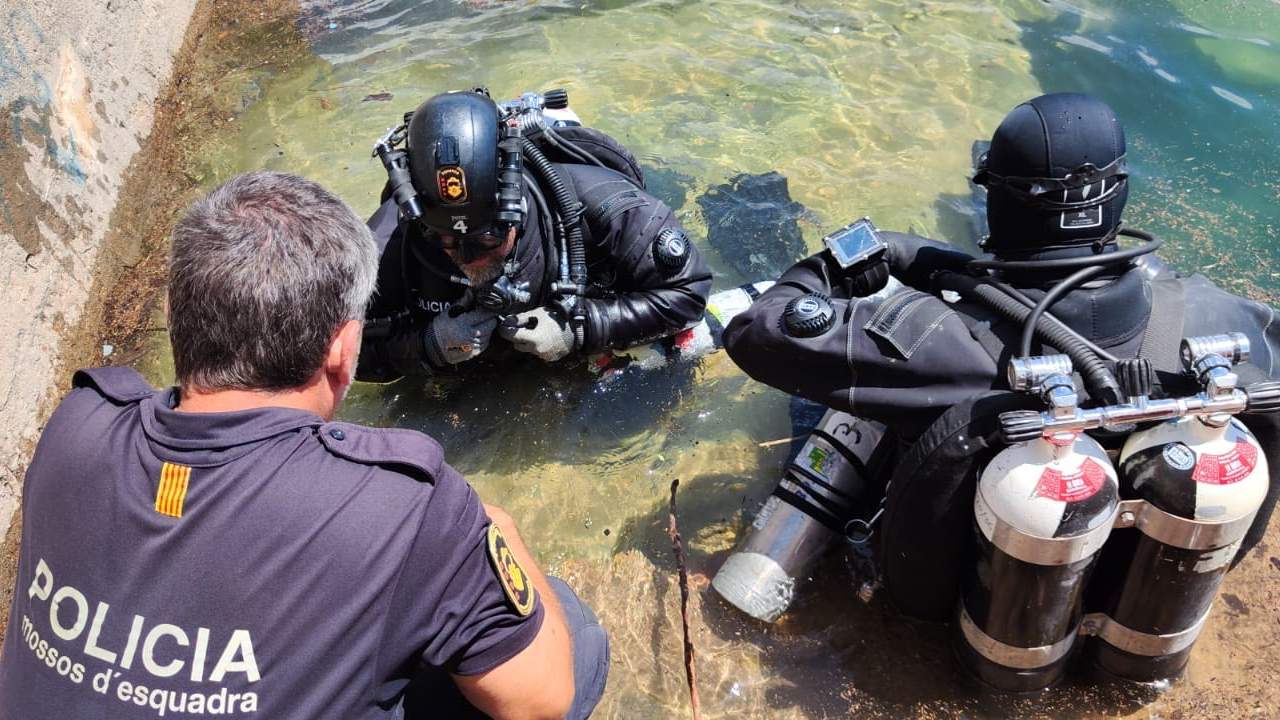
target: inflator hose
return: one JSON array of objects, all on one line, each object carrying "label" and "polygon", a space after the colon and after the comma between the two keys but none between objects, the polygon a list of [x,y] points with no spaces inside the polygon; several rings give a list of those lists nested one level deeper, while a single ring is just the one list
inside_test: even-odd
[{"label": "inflator hose", "polygon": [[[524,157],[537,175],[548,185],[557,207],[558,215],[564,224],[569,261],[569,279],[580,295],[584,290],[588,279],[584,240],[581,225],[582,206],[561,177],[559,171],[530,138],[522,138],[521,149]],[[574,315],[573,330],[577,347],[582,347],[585,339],[584,316],[581,302],[577,302],[576,297],[573,305]]]},{"label": "inflator hose", "polygon": [[[1091,395],[1096,399],[1107,404],[1122,403],[1124,396],[1117,381],[1107,366],[1105,361],[1090,349],[1085,341],[1065,326],[1052,323],[1042,315],[1034,328],[1042,340],[1060,349],[1070,357],[1076,370],[1081,374]],[[1033,311],[979,278],[955,272],[946,271],[938,274],[937,278],[940,288],[957,291],[964,297],[977,301],[1017,323],[1024,323]]]}]

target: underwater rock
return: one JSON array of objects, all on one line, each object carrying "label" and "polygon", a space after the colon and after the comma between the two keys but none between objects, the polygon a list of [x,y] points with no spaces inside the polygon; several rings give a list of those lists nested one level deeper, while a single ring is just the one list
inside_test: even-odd
[{"label": "underwater rock", "polygon": [[663,202],[673,210],[678,210],[686,203],[688,190],[693,181],[692,177],[667,167],[642,165],[646,188],[649,193]]},{"label": "underwater rock", "polygon": [[805,207],[790,198],[786,177],[772,170],[763,174],[738,174],[727,183],[711,187],[698,201],[708,228],[708,243],[745,278],[777,278],[794,262],[808,254],[797,219],[809,216]]}]

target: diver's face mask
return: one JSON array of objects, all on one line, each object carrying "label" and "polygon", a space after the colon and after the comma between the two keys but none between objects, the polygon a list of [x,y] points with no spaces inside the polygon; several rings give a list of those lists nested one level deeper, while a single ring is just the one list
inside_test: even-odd
[{"label": "diver's face mask", "polygon": [[1026,206],[1052,212],[1071,212],[1099,206],[1112,198],[1125,186],[1128,176],[1126,158],[1122,155],[1101,169],[1090,163],[1086,163],[1060,178],[1006,176],[993,172],[988,165],[988,154],[984,153],[979,159],[977,170],[971,182],[990,188],[1000,187]]},{"label": "diver's face mask", "polygon": [[458,266],[467,266],[482,262],[487,263],[491,262],[500,264],[506,255],[507,233],[495,228],[482,232],[463,235],[433,230],[428,228],[427,238],[444,251]]}]

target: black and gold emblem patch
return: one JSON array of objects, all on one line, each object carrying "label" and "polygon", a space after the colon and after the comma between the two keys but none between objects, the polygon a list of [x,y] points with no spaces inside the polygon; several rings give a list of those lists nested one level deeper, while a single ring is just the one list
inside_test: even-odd
[{"label": "black and gold emblem patch", "polygon": [[529,577],[518,562],[497,525],[490,523],[487,535],[487,548],[496,573],[506,595],[513,607],[520,616],[527,616],[531,614],[535,606],[536,594]]},{"label": "black and gold emblem patch", "polygon": [[458,166],[449,166],[437,169],[437,178],[440,197],[444,203],[456,205],[466,203],[468,199],[465,172]]}]

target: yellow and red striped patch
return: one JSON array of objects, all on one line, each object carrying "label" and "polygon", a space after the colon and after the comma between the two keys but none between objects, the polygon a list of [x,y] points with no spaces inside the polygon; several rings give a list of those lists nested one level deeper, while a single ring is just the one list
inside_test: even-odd
[{"label": "yellow and red striped patch", "polygon": [[165,462],[162,466],[155,504],[155,510],[159,513],[177,518],[181,517],[192,467]]}]

